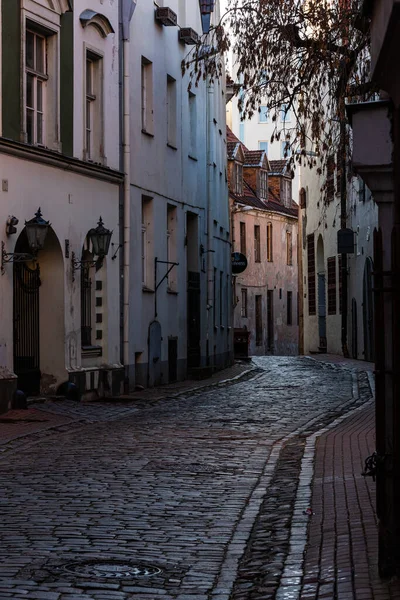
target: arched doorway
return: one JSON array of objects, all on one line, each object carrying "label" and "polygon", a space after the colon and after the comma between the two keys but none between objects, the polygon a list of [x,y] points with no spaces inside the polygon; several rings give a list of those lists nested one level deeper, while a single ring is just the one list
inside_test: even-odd
[{"label": "arched doorway", "polygon": [[317,266],[318,288],[318,315],[319,351],[323,353],[327,351],[326,322],[326,288],[325,271],[324,248],[322,235],[320,235],[317,244]]},{"label": "arched doorway", "polygon": [[373,262],[371,258],[367,257],[364,268],[363,285],[363,319],[364,341],[364,357],[366,361],[373,362],[375,358],[374,353],[374,312],[373,289]]},{"label": "arched doorway", "polygon": [[[14,263],[14,292],[13,301],[14,323],[14,370],[18,378],[18,387],[28,395],[44,394],[55,390],[57,385],[67,378],[65,366],[64,287],[64,267],[61,247],[54,231],[49,228],[43,249],[39,252],[37,261],[22,263]],[[26,234],[24,229],[17,240],[15,252],[30,252]]]}]

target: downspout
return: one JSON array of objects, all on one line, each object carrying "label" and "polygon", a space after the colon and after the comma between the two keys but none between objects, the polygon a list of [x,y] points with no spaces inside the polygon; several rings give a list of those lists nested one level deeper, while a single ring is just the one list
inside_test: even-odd
[{"label": "downspout", "polygon": [[[214,285],[213,242],[213,219],[211,203],[212,201],[212,186],[214,166],[214,161],[212,139],[213,122],[212,113],[214,90],[211,82],[209,76],[207,76],[207,90],[206,107],[207,129],[207,233],[207,311],[207,329],[206,354],[207,366],[210,365],[210,356],[213,351],[214,332],[213,327],[215,310]],[[215,361],[215,356],[213,362]]]},{"label": "downspout", "polygon": [[124,391],[129,392],[129,301],[130,279],[130,223],[131,217],[130,204],[131,163],[130,136],[130,25],[136,6],[136,0],[122,0],[121,5],[122,66],[123,70],[122,88],[121,92],[123,116],[122,147],[122,165],[124,176],[122,211],[122,239],[121,274],[123,282],[122,305],[122,358],[125,369],[124,386]]}]

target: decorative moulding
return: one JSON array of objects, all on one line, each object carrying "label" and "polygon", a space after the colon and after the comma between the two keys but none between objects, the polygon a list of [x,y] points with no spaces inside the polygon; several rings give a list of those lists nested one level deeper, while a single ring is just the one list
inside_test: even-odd
[{"label": "decorative moulding", "polygon": [[111,33],[114,33],[114,30],[108,18],[101,14],[101,13],[88,9],[81,13],[79,18],[81,23],[84,28],[90,25],[94,26],[104,38]]}]

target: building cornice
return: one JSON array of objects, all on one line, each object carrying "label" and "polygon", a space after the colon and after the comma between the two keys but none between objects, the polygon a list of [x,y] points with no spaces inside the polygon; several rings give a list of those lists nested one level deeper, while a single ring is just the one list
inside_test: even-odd
[{"label": "building cornice", "polygon": [[8,139],[0,137],[0,154],[2,153],[22,159],[50,166],[67,171],[79,174],[99,180],[106,181],[110,183],[119,184],[123,182],[124,178],[124,174],[116,170],[97,164],[82,161],[76,158],[70,157],[48,149],[28,145]]}]

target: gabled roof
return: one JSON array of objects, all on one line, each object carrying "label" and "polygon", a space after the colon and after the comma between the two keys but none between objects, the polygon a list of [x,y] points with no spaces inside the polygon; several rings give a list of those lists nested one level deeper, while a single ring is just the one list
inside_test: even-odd
[{"label": "gabled roof", "polygon": [[292,177],[292,173],[287,169],[288,161],[289,159],[285,158],[287,159],[275,160],[270,161],[270,168],[269,175],[288,176]]},{"label": "gabled roof", "polygon": [[245,159],[245,156],[243,146],[240,142],[234,143],[236,142],[228,142],[227,144],[227,148],[228,160],[231,160],[236,159],[242,163],[244,163]]},{"label": "gabled roof", "polygon": [[[269,174],[275,174],[275,169],[279,169],[278,175],[287,175],[291,176],[291,172],[286,173],[287,165],[288,160],[273,161],[269,162],[266,153],[262,150],[250,151],[246,147],[233,133],[227,126],[227,146],[229,159],[234,159],[239,151],[239,147],[244,155],[244,167],[262,167],[268,170]],[[288,208],[282,204],[271,188],[268,188],[268,199],[263,200],[257,196],[256,192],[243,177],[243,194],[239,196],[229,190],[230,196],[235,202],[244,206],[250,206],[256,209],[271,211],[298,219],[298,206],[292,199],[292,207]]]}]

